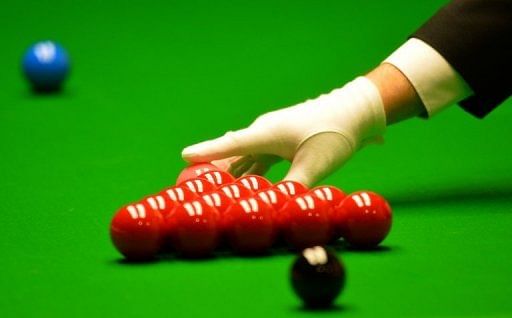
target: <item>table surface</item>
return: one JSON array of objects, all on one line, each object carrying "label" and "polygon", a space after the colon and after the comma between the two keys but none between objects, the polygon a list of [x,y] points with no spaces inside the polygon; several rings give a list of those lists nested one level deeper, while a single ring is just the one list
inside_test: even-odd
[{"label": "table surface", "polygon": [[[443,1],[259,1],[248,3],[224,1],[8,1],[2,3],[0,12],[3,48],[0,52],[0,212],[3,218],[0,245],[0,313],[3,317],[46,316],[209,316],[282,317],[318,315],[302,309],[289,286],[288,271],[294,256],[288,252],[275,252],[268,256],[249,258],[225,255],[201,262],[171,258],[143,265],[125,264],[111,245],[107,229],[112,215],[119,206],[172,184],[184,164],[179,155],[184,146],[248,125],[258,114],[320,95],[373,68],[442,5]],[[337,250],[348,270],[347,287],[335,308],[321,315],[352,317],[510,317],[512,313],[512,233],[512,150],[510,146],[512,109],[510,100],[484,120],[474,119],[455,106],[430,120],[415,119],[388,128],[385,145],[368,147],[324,183],[336,185],[349,192],[365,188],[379,192],[389,199],[396,214],[392,231],[380,250],[369,252]],[[63,92],[57,95],[32,95],[20,73],[20,58],[29,44],[42,39],[56,39],[68,49],[72,60],[72,75]],[[268,174],[274,182],[284,175],[289,163],[281,163]]]}]

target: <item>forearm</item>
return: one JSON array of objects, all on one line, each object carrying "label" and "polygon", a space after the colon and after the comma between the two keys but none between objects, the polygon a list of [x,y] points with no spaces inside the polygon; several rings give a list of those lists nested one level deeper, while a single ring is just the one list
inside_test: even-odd
[{"label": "forearm", "polygon": [[426,111],[416,91],[405,75],[393,65],[384,62],[365,76],[379,89],[385,111],[387,124],[388,125],[413,117],[415,117]]}]

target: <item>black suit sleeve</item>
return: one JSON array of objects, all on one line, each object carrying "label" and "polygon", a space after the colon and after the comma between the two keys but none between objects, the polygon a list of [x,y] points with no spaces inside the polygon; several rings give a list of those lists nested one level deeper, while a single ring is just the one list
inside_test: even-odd
[{"label": "black suit sleeve", "polygon": [[459,73],[473,90],[474,95],[459,103],[464,109],[476,116],[482,118],[507,99],[512,93],[512,0],[454,0],[441,9],[428,21],[415,32],[412,36],[425,42],[439,52]]}]

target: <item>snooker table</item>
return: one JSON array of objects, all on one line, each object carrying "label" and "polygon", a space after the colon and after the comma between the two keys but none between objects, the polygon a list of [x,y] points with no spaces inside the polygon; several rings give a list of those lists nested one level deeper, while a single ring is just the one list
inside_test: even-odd
[{"label": "snooker table", "polygon": [[[454,106],[430,120],[414,119],[388,128],[386,145],[365,148],[339,172],[324,181],[350,192],[366,188],[384,194],[394,209],[393,231],[378,250],[364,252],[337,248],[348,272],[346,289],[332,310],[313,312],[303,309],[289,286],[289,269],[295,255],[289,252],[276,252],[264,257],[240,257],[229,254],[199,261],[168,258],[145,264],[127,264],[113,248],[108,235],[109,221],[118,207],[171,184],[184,165],[179,153],[184,146],[246,126],[261,113],[315,97],[373,68],[446,1],[234,1],[70,1],[58,0],[26,1],[3,0],[0,8],[3,47],[0,53],[0,211],[2,218],[0,249],[0,316],[5,317],[309,317],[512,317],[512,150],[510,146],[512,109],[510,100],[483,120],[475,119]],[[31,43],[44,39],[58,40],[68,51],[72,61],[72,74],[61,94],[38,95],[31,92],[19,71],[22,54]],[[289,165],[281,162],[267,176],[277,182]]]}]

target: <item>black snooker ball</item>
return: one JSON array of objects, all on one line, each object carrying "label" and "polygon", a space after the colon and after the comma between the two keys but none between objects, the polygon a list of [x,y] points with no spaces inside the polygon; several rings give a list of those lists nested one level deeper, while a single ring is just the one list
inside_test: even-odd
[{"label": "black snooker ball", "polygon": [[317,246],[304,249],[294,262],[291,271],[291,281],[294,291],[302,300],[305,306],[309,308],[323,308],[330,307],[343,288],[345,283],[345,268],[334,252],[323,247]]}]

